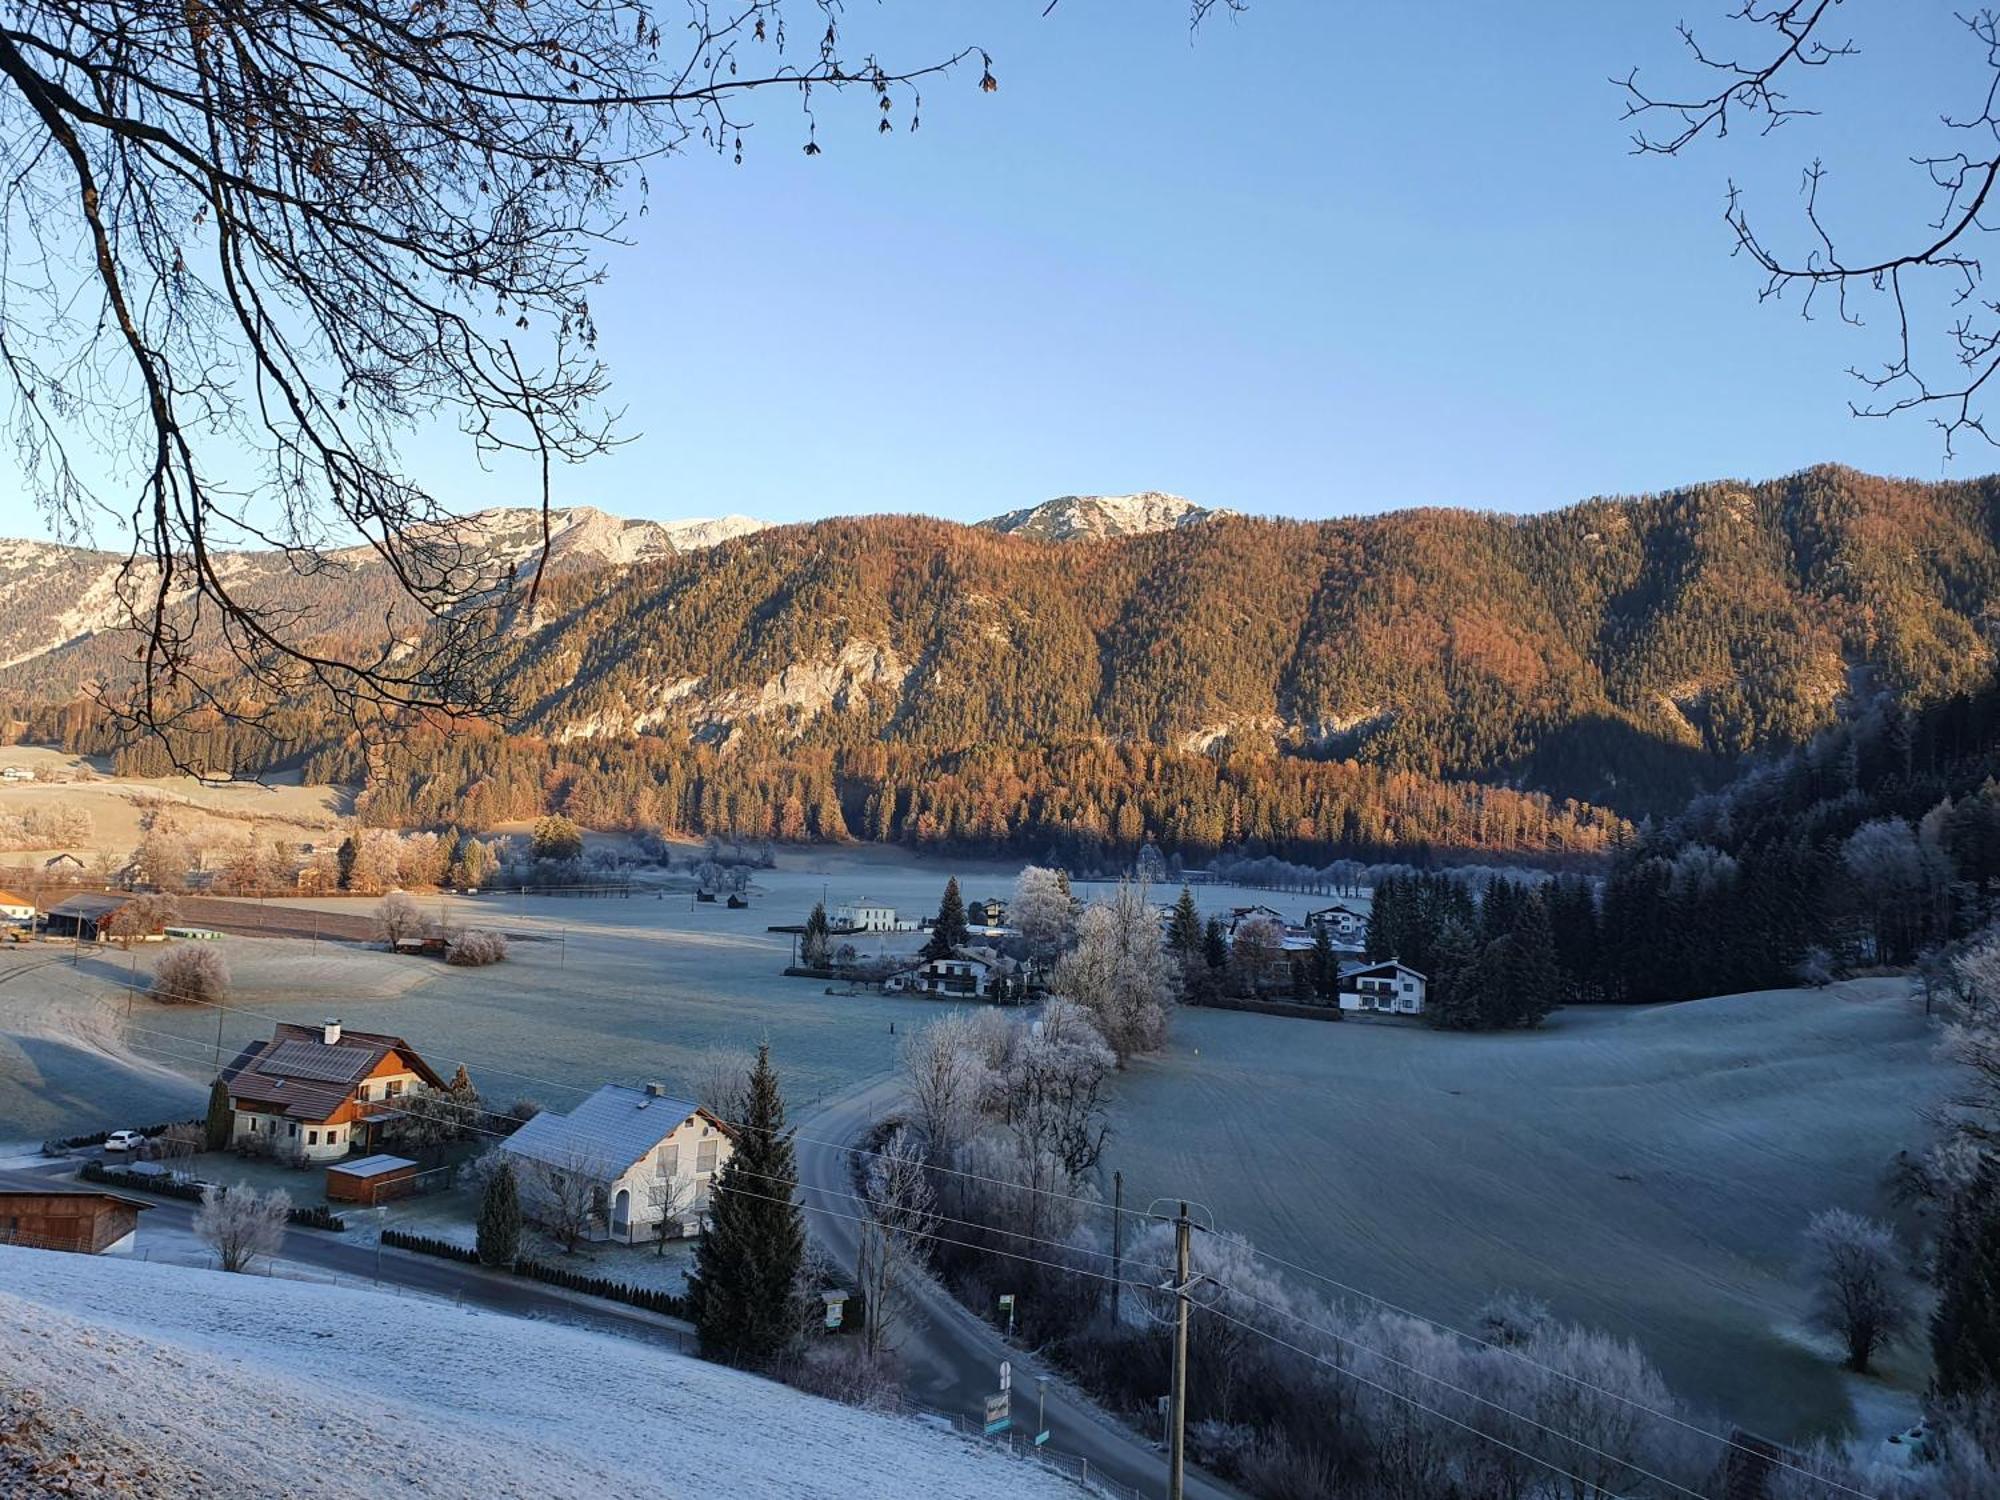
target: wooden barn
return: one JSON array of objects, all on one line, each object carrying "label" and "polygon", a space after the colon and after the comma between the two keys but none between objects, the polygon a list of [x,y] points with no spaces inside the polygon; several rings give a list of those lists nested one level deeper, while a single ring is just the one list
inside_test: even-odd
[{"label": "wooden barn", "polygon": [[133,1249],[139,1213],[153,1206],[147,1202],[91,1187],[19,1177],[0,1179],[0,1243],[91,1254],[126,1253]]}]

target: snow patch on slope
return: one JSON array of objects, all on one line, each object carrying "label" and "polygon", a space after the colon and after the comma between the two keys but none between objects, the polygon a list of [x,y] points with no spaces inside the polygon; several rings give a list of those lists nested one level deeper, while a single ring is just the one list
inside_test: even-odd
[{"label": "snow patch on slope", "polygon": [[75,1442],[90,1432],[158,1460],[152,1494],[167,1500],[219,1494],[342,1497],[404,1493],[434,1497],[664,1495],[716,1500],[905,1495],[1074,1499],[1075,1487],[1039,1468],[906,1420],[834,1405],[639,1341],[378,1292],[0,1246],[0,1412],[25,1389]]},{"label": "snow patch on slope", "polygon": [[1123,495],[1068,495],[978,523],[986,529],[1051,541],[1099,540],[1179,529],[1235,514],[1229,510],[1204,508],[1180,496],[1153,491]]}]

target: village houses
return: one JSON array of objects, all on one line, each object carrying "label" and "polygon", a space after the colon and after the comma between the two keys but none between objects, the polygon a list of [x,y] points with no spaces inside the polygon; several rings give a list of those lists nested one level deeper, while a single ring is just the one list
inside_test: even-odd
[{"label": "village houses", "polygon": [[1392,958],[1381,962],[1344,966],[1338,977],[1338,1006],[1343,1011],[1413,1016],[1421,1015],[1425,1007],[1427,983],[1425,975]]},{"label": "village houses", "polygon": [[890,976],[882,986],[886,992],[918,994],[944,998],[1004,1000],[1019,998],[1023,991],[1019,978],[1019,966],[990,948],[961,946],[946,956],[929,959]]}]

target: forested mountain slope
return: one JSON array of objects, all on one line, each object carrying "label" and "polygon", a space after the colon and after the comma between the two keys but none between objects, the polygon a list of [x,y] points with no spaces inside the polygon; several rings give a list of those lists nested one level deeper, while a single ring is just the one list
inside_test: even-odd
[{"label": "forested mountain slope", "polygon": [[[517,711],[508,736],[462,738],[447,753],[471,762],[377,788],[399,817],[446,817],[451,796],[508,786],[506,806],[651,795],[676,827],[993,840],[1029,824],[1224,843],[1249,838],[1378,844],[1443,837],[1485,848],[1494,819],[1512,829],[1496,847],[1592,848],[1616,822],[1559,801],[1581,798],[1630,816],[1667,810],[1735,773],[1746,755],[1797,745],[1885,691],[1918,706],[1987,680],[2000,595],[2000,478],[1926,485],[1825,466],[1764,484],[1714,483],[1649,497],[1595,500],[1529,518],[1439,509],[1309,523],[1213,514],[1201,524],[1119,538],[1047,540],[913,517],[848,518],[760,530],[697,553],[656,548],[550,570],[535,619],[515,621],[499,667]],[[83,673],[114,681],[114,636],[16,664],[0,681],[17,701],[67,699]],[[362,776],[361,758],[303,713],[289,748],[326,775]],[[381,602],[362,585],[328,606],[328,631],[348,631]],[[1535,810],[1501,802],[1498,787],[1554,796]],[[14,641],[21,598],[5,597],[0,622]],[[87,732],[73,709],[59,731],[73,743]],[[1415,812],[1399,834],[1384,799]]]},{"label": "forested mountain slope", "polygon": [[607,594],[584,582],[551,600],[552,623],[520,646],[511,668],[526,726],[558,738],[649,731],[723,741],[752,722],[813,743],[992,744],[1093,735],[1199,750],[1226,738],[1258,751],[1355,758],[1430,775],[1497,776],[1639,807],[1678,801],[1701,771],[1719,772],[1746,751],[1791,745],[1834,721],[1859,690],[1881,685],[1925,702],[1984,679],[2000,575],[1995,481],[1925,486],[1822,468],[1761,486],[1711,485],[1646,499],[1595,501],[1527,519],[1439,509],[1310,524],[1223,516],[1201,526],[1077,548],[910,518],[838,520],[774,530],[715,552],[635,570]]}]

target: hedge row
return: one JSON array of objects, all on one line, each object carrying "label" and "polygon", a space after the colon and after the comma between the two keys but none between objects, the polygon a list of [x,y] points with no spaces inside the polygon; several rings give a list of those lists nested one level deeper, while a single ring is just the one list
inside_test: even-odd
[{"label": "hedge row", "polygon": [[[43,1155],[55,1156],[70,1150],[101,1146],[107,1141],[111,1132],[107,1129],[88,1134],[44,1142],[42,1147]],[[205,1120],[162,1122],[139,1128],[138,1133],[148,1139],[157,1138],[178,1123],[205,1127]]]},{"label": "hedge row", "polygon": [[[510,1268],[515,1275],[557,1287],[623,1303],[668,1316],[685,1319],[691,1314],[686,1297],[660,1289],[634,1286],[520,1256]],[[470,1264],[480,1264],[476,1250],[445,1240],[385,1227],[380,1240],[383,1245]]]},{"label": "hedge row", "polygon": [[[126,1171],[109,1169],[102,1163],[93,1159],[84,1164],[79,1174],[84,1180],[108,1184],[191,1202],[200,1202],[207,1185],[173,1178],[141,1176]],[[344,1220],[323,1205],[294,1206],[289,1210],[288,1219],[294,1225],[338,1232],[345,1230]]]}]

